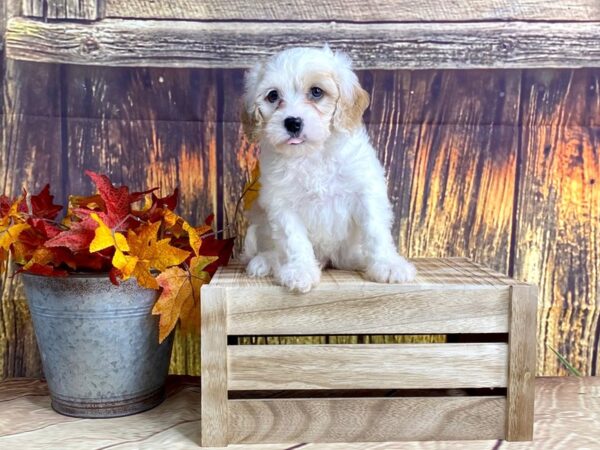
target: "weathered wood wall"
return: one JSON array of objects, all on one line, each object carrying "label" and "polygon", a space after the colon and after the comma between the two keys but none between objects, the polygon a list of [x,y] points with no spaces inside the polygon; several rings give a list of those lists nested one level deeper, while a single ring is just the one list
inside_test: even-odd
[{"label": "weathered wood wall", "polygon": [[[401,250],[412,256],[465,255],[503,272],[540,285],[538,372],[546,375],[565,374],[546,343],[563,352],[583,373],[596,374],[600,369],[598,359],[600,258],[600,69],[573,70],[367,71],[359,75],[373,99],[366,116],[369,132],[387,171],[396,217],[395,233]],[[219,228],[229,224],[246,177],[255,162],[257,149],[243,138],[239,120],[240,70],[211,70],[96,68],[11,62],[4,67],[0,180],[5,193],[16,194],[24,184],[35,190],[49,181],[60,199],[70,190],[92,190],[82,173],[85,168],[107,172],[117,180],[138,188],[159,184],[164,191],[181,186],[183,215],[195,221],[215,211]],[[40,375],[40,364],[23,295],[18,280],[3,278],[0,312],[0,376]],[[199,373],[198,340],[179,337],[171,369],[176,372]],[[242,220],[234,228],[241,238],[246,223]]]}]

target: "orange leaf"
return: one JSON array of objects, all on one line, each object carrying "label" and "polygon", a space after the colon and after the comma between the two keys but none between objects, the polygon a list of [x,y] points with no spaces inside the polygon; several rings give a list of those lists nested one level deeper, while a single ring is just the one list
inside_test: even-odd
[{"label": "orange leaf", "polygon": [[[189,244],[197,257],[199,255],[199,251],[202,241],[200,234],[197,229],[191,226],[187,221],[170,210],[166,210],[164,214],[164,221],[167,227],[176,237],[180,236],[182,231],[185,231],[188,235]],[[204,228],[199,228],[201,232]]]},{"label": "orange leaf", "polygon": [[122,252],[115,252],[113,259],[113,265],[123,273],[123,279],[125,280],[132,276],[136,278],[140,286],[154,289],[158,289],[159,285],[151,273],[151,269],[155,269],[162,272],[170,267],[179,265],[187,259],[190,254],[189,252],[170,245],[170,239],[166,239],[158,240],[157,236],[161,223],[155,222],[140,227],[137,234],[133,231],[129,229],[127,239],[129,243],[129,254],[126,255]]},{"label": "orange leaf", "polygon": [[203,270],[206,266],[215,261],[216,257],[199,256],[191,259],[189,272],[177,267],[171,267],[160,274],[156,279],[162,290],[161,294],[153,308],[152,314],[160,315],[159,324],[159,342],[163,341],[172,331],[181,318],[182,329],[188,332],[199,329],[200,317],[200,289],[202,285],[209,282],[211,276]]}]

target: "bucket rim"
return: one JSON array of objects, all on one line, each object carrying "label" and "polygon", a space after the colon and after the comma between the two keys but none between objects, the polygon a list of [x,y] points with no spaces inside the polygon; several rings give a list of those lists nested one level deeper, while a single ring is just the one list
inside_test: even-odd
[{"label": "bucket rim", "polygon": [[26,277],[32,277],[50,279],[58,279],[81,278],[104,278],[109,279],[109,272],[69,272],[67,276],[55,276],[33,273],[24,271],[17,274]]}]

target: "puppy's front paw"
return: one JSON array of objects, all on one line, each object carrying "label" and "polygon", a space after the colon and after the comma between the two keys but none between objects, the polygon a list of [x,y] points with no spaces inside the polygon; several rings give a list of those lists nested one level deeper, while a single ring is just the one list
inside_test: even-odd
[{"label": "puppy's front paw", "polygon": [[259,254],[250,259],[246,267],[246,273],[251,277],[264,277],[268,275],[271,271],[271,267],[266,257],[260,254]]},{"label": "puppy's front paw", "polygon": [[366,276],[373,281],[385,283],[397,283],[411,281],[416,277],[416,270],[414,265],[402,257],[398,256],[397,258],[375,262],[369,265],[366,272]]},{"label": "puppy's front paw", "polygon": [[312,288],[317,285],[320,280],[320,270],[316,264],[311,265],[285,264],[280,269],[278,275],[278,279],[281,284],[287,287],[291,290],[303,293],[309,292]]}]

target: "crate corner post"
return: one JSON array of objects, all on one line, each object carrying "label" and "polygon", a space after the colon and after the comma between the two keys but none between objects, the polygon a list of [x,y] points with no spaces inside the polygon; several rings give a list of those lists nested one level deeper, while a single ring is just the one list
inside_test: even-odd
[{"label": "crate corner post", "polygon": [[206,285],[202,289],[201,354],[201,437],[200,444],[204,447],[222,447],[228,445],[228,407],[227,398],[228,394],[227,379],[227,349],[226,300],[225,289]]},{"label": "crate corner post", "polygon": [[535,285],[519,284],[511,286],[510,309],[509,350],[506,431],[506,441],[531,441],[533,437],[535,381],[536,361],[536,326],[537,304],[537,289]]}]

